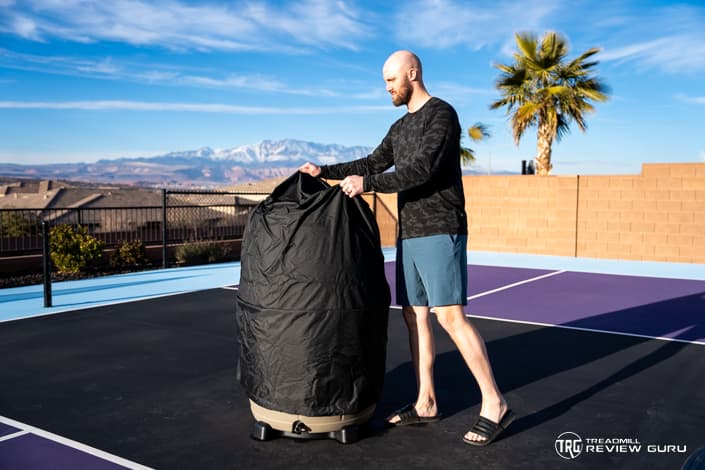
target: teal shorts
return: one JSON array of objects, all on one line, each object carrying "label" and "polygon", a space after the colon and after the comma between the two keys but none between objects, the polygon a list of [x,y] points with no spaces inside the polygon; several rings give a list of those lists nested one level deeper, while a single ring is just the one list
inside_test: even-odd
[{"label": "teal shorts", "polygon": [[401,240],[397,241],[396,276],[397,303],[402,306],[424,306],[467,305],[467,235],[444,234]]}]

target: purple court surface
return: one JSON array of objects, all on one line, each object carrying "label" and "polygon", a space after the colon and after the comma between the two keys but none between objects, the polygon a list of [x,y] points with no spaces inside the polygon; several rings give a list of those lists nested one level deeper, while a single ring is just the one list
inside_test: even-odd
[{"label": "purple court surface", "polygon": [[[667,339],[681,340],[705,345],[705,280],[664,278],[648,276],[620,275],[573,271],[470,265],[468,269],[468,304],[465,310],[469,316],[521,322]],[[394,287],[394,264],[388,262],[386,268],[390,284]],[[705,276],[705,265],[702,269]]]},{"label": "purple court surface", "polygon": [[[239,264],[174,269],[55,284],[53,308],[43,308],[41,286],[0,291],[0,470],[160,468],[593,468],[678,468],[694,450],[705,445],[705,373],[705,266],[620,262],[470,253],[466,314],[484,336],[499,386],[520,417],[502,439],[485,449],[470,448],[460,440],[479,410],[480,394],[457,351],[438,325],[434,325],[437,342],[436,378],[439,402],[445,417],[440,423],[421,428],[383,430],[383,416],[414,397],[414,376],[406,343],[406,331],[393,295],[391,308],[385,388],[367,438],[346,446],[332,441],[298,442],[285,438],[263,443],[248,438],[252,421],[245,397],[235,378],[237,348],[234,314]],[[566,436],[579,436],[582,456],[563,452]],[[386,251],[389,285],[394,286],[393,252]]]},{"label": "purple court surface", "polygon": [[101,451],[85,445],[15,421],[0,417],[0,469],[34,470],[63,469],[116,470],[125,469],[137,469],[148,468],[138,464]]}]

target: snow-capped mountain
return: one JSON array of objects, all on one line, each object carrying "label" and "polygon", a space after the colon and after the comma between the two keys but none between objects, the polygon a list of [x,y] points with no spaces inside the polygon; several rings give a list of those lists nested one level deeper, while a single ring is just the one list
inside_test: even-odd
[{"label": "snow-capped mountain", "polygon": [[332,164],[362,158],[373,149],[360,146],[349,147],[333,144],[324,144],[288,139],[277,141],[266,140],[259,143],[228,149],[215,149],[204,147],[195,150],[177,151],[155,156],[100,160],[94,163],[78,163],[29,165],[0,163],[0,175],[11,177],[29,177],[34,178],[146,185],[150,186],[209,187],[228,185],[248,181],[287,176],[307,161],[323,164]]},{"label": "snow-capped mountain", "polygon": [[321,144],[295,140],[274,141],[266,140],[257,144],[240,146],[232,149],[211,151],[212,158],[239,162],[245,164],[250,164],[297,161],[311,161],[322,164],[331,164],[361,158],[369,154],[370,148],[361,146],[349,147],[333,144]]}]

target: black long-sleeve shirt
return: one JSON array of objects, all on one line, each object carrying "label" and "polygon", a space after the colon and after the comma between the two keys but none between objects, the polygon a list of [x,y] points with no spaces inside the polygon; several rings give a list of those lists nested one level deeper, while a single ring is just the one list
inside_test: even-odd
[{"label": "black long-sleeve shirt", "polygon": [[[456,112],[449,104],[433,96],[416,112],[406,114],[394,123],[379,146],[367,157],[349,162],[321,167],[321,177],[339,179],[352,175],[364,176],[364,190],[386,193],[398,192],[398,214],[401,239],[442,234],[467,234],[467,225],[460,159],[460,126]],[[395,170],[387,172],[392,166]]]}]

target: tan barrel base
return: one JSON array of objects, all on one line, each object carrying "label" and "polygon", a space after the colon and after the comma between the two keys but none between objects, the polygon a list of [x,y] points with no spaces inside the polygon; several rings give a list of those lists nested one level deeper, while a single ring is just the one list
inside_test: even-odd
[{"label": "tan barrel base", "polygon": [[304,423],[309,429],[308,433],[326,433],[338,431],[349,426],[361,424],[369,420],[375,411],[376,405],[371,406],[359,413],[342,415],[314,417],[285,413],[268,409],[260,406],[250,400],[251,412],[256,420],[266,423],[273,429],[286,432],[291,432],[296,423]]}]

